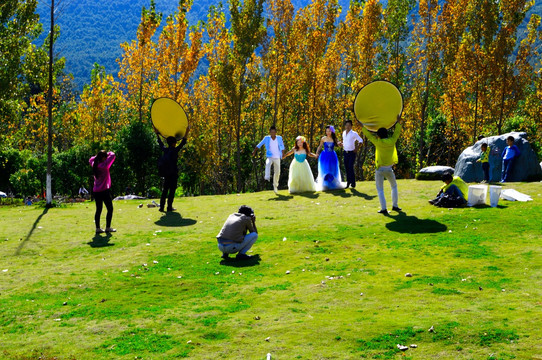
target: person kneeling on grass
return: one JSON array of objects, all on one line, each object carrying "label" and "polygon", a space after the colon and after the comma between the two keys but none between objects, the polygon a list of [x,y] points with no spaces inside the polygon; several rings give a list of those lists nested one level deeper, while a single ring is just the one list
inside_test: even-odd
[{"label": "person kneeling on grass", "polygon": [[442,174],[442,180],[445,184],[441,188],[435,199],[429,201],[430,204],[440,207],[444,207],[451,208],[458,207],[462,206],[466,204],[468,199],[468,187],[466,183],[458,176],[453,176],[449,173]]},{"label": "person kneeling on grass", "polygon": [[246,255],[247,251],[251,248],[256,241],[258,236],[255,222],[256,218],[252,209],[246,205],[242,205],[236,213],[229,215],[217,237],[218,245],[219,250],[223,253],[222,258],[226,260],[229,259],[229,254],[238,253],[236,259],[241,260],[250,259],[252,256]]}]

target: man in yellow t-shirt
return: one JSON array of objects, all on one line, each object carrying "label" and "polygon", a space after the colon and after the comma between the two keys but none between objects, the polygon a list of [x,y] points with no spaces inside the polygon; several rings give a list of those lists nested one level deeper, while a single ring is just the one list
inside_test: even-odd
[{"label": "man in yellow t-shirt", "polygon": [[383,188],[384,178],[390,182],[392,199],[392,210],[397,211],[402,211],[398,206],[398,192],[396,178],[392,167],[398,162],[397,150],[395,145],[402,129],[400,114],[397,118],[398,120],[393,135],[389,138],[387,128],[379,128],[375,136],[361,124],[363,134],[374,144],[376,149],[375,154],[375,178],[376,186],[381,208],[378,212],[387,216],[388,212]]},{"label": "man in yellow t-shirt", "polygon": [[430,204],[440,207],[446,207],[450,208],[463,206],[467,203],[468,197],[468,185],[458,176],[452,176],[449,172],[442,175],[442,180],[445,184],[441,188],[435,199],[429,201]]}]

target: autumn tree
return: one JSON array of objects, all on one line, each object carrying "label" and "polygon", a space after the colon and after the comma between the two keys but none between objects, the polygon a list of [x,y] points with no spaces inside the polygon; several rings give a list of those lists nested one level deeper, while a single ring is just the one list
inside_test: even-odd
[{"label": "autumn tree", "polygon": [[239,0],[230,0],[231,29],[231,46],[224,60],[219,66],[217,79],[224,95],[226,115],[231,121],[232,129],[236,147],[235,155],[237,172],[236,182],[238,193],[243,189],[243,183],[241,165],[241,139],[244,122],[243,105],[249,90],[249,85],[253,80],[248,75],[255,75],[247,71],[249,63],[254,60],[254,52],[261,44],[266,33],[263,15],[263,0],[245,0],[242,5]]},{"label": "autumn tree", "polygon": [[157,70],[154,66],[156,62],[157,52],[156,45],[152,38],[161,22],[162,14],[156,12],[155,1],[151,0],[150,9],[142,8],[141,21],[137,30],[137,40],[133,40],[129,43],[120,44],[123,51],[122,58],[118,60],[120,68],[118,75],[124,84],[129,102],[130,109],[136,113],[139,121],[147,120],[148,109],[156,87],[156,82],[158,74]]},{"label": "autumn tree", "polygon": [[425,137],[429,111],[435,110],[439,95],[436,86],[438,77],[439,55],[440,48],[437,40],[439,4],[437,0],[420,0],[419,9],[412,33],[412,40],[409,50],[410,61],[409,65],[411,81],[409,88],[409,96],[405,108],[405,135],[408,141],[418,140],[418,150],[416,162],[418,169],[424,165],[426,148]]}]

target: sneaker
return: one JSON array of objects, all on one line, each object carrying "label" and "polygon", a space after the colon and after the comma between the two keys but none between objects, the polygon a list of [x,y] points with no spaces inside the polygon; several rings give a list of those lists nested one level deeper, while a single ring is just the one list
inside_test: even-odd
[{"label": "sneaker", "polygon": [[278,191],[277,186],[276,188],[275,185],[273,190],[275,194],[278,194]]},{"label": "sneaker", "polygon": [[106,234],[107,233],[116,232],[117,230],[113,228],[109,228],[111,227],[105,229]]},{"label": "sneaker", "polygon": [[175,208],[169,208],[168,207],[167,212],[172,212],[178,209]]},{"label": "sneaker", "polygon": [[380,214],[388,215],[389,214],[387,210],[388,209],[382,209],[377,212]]},{"label": "sneaker", "polygon": [[438,200],[438,198],[437,198],[427,201],[430,203],[428,204],[434,205]]},{"label": "sneaker", "polygon": [[398,212],[402,211],[402,208],[394,206],[393,208],[392,206],[392,210]]},{"label": "sneaker", "polygon": [[230,258],[228,253],[223,253],[221,257],[221,258],[225,260],[229,260]]},{"label": "sneaker", "polygon": [[96,234],[104,233],[105,231],[104,230],[100,228],[96,228]]},{"label": "sneaker", "polygon": [[247,260],[252,258],[253,257],[245,254],[238,253],[236,256],[236,259],[239,260]]}]

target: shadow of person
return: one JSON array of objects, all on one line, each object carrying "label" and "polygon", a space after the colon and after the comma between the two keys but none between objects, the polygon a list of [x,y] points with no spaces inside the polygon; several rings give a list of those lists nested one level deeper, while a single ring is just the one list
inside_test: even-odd
[{"label": "shadow of person", "polygon": [[361,197],[365,199],[366,200],[371,200],[377,197],[375,196],[377,195],[370,195],[363,193],[360,192],[354,188],[351,188],[351,192],[353,196]]},{"label": "shadow of person", "polygon": [[99,248],[103,247],[114,246],[115,244],[109,242],[112,237],[112,233],[106,233],[104,234],[95,234],[91,241],[86,244],[90,245],[93,248]]},{"label": "shadow of person", "polygon": [[362,193],[357,190],[353,188],[352,187],[350,192],[349,192],[345,189],[343,189],[331,191],[331,194],[335,196],[339,196],[344,198],[348,198],[354,196],[363,198],[366,200],[371,200],[377,197],[373,195],[373,196]]},{"label": "shadow of person", "polygon": [[269,198],[268,201],[288,201],[293,198],[293,195],[285,195],[277,194],[277,196],[275,197]]},{"label": "shadow of person", "polygon": [[193,219],[187,218],[182,218],[181,214],[176,212],[168,212],[163,215],[154,224],[167,227],[180,227],[193,225],[197,223],[197,221]]},{"label": "shadow of person", "polygon": [[296,193],[296,195],[312,199],[315,199],[319,197],[319,193],[315,192],[305,192],[301,193]]},{"label": "shadow of person", "polygon": [[235,259],[235,257],[224,260],[226,259],[221,260],[220,264],[225,266],[236,267],[234,268],[250,267],[255,266],[260,264],[261,258],[259,254],[256,254],[251,256],[251,258],[244,260],[239,260]]},{"label": "shadow of person", "polygon": [[447,226],[435,220],[429,219],[420,219],[415,216],[407,216],[405,212],[401,211],[396,216],[388,215],[388,217],[392,218],[395,222],[390,222],[385,225],[388,230],[401,233],[415,234],[428,233],[433,233],[444,232],[447,230]]}]

